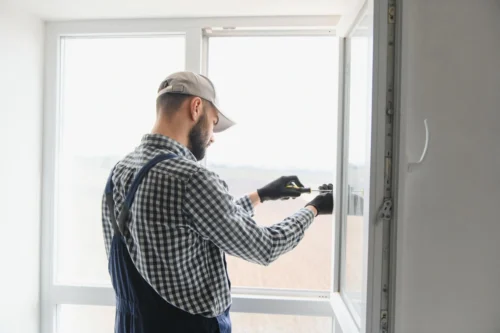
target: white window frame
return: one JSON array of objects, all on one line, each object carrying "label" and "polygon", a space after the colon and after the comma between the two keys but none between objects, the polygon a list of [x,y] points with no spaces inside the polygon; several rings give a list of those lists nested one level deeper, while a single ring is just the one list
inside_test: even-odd
[{"label": "white window frame", "polygon": [[[78,286],[57,285],[54,278],[55,243],[55,199],[58,143],[61,90],[61,38],[74,36],[118,36],[167,34],[184,35],[186,39],[186,70],[202,73],[207,71],[207,37],[232,34],[236,36],[317,35],[337,35],[340,39],[340,62],[343,55],[343,38],[357,15],[340,18],[336,16],[264,17],[165,19],[73,21],[67,22],[46,22],[45,52],[44,130],[43,141],[43,176],[41,282],[41,333],[55,333],[57,305],[66,304],[114,306],[114,293],[112,287]],[[287,290],[281,289],[233,288],[233,312],[319,316],[333,317],[332,333],[339,326],[344,333],[365,332],[364,328],[357,325],[339,293],[340,231],[338,222],[334,229],[335,250],[333,257],[333,278],[331,291]],[[367,292],[368,303],[366,332],[371,332],[378,309],[376,302],[382,293],[378,281],[381,269],[375,264],[380,252],[381,229],[371,222],[369,237],[368,277]],[[382,89],[374,94],[374,109],[373,124],[377,134],[373,148],[383,147],[383,125],[378,114],[385,109],[385,96]],[[374,52],[374,82],[386,84],[379,71],[384,72],[382,52]],[[374,212],[380,199],[379,183],[383,181],[383,173],[381,180],[370,192],[374,199],[370,201],[370,211]],[[342,133],[342,94],[339,94],[339,136],[338,145],[343,148]],[[380,178],[380,158],[372,163],[372,176]],[[341,189],[337,185],[336,197],[341,198]],[[342,67],[339,67],[340,85],[342,82]],[[375,31],[374,45],[380,42]],[[363,6],[354,10],[360,11]],[[337,208],[337,222],[339,212]]]},{"label": "white window frame", "polygon": [[[389,20],[389,11],[394,13],[398,0],[355,0],[350,12],[343,16],[336,28],[340,46],[339,111],[338,131],[339,135],[338,150],[342,155],[338,156],[338,168],[342,169],[337,174],[336,183],[340,185],[343,181],[345,150],[348,145],[348,137],[344,136],[346,109],[345,99],[348,94],[348,87],[345,83],[346,75],[347,39],[353,35],[356,26],[365,14],[373,15],[372,101],[371,126],[370,179],[368,187],[368,199],[364,206],[368,211],[368,217],[365,224],[368,228],[365,255],[366,274],[364,276],[363,286],[366,291],[366,313],[359,318],[344,300],[340,292],[341,264],[341,247],[343,242],[342,221],[344,207],[337,207],[336,218],[335,242],[342,244],[333,248],[339,252],[335,254],[334,275],[334,292],[331,298],[332,306],[337,320],[334,326],[344,332],[388,332],[391,304],[394,295],[390,295],[391,285],[389,270],[389,259],[395,250],[391,247],[390,238],[391,223],[395,222],[392,216],[382,220],[380,212],[386,199],[392,200],[397,189],[391,181],[397,171],[394,167],[393,158],[393,151],[398,139],[393,133],[395,105],[394,97],[396,64],[394,58],[395,42],[395,22]],[[342,198],[344,186],[336,186],[336,198]]]}]

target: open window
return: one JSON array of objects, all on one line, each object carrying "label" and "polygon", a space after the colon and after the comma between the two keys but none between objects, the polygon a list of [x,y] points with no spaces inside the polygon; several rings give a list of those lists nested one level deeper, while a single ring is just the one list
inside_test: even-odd
[{"label": "open window", "polygon": [[[107,175],[113,164],[136,145],[143,134],[149,132],[155,117],[155,93],[159,84],[168,73],[186,69],[210,75],[217,88],[223,111],[239,124],[235,127],[218,135],[205,160],[206,166],[220,174],[236,197],[249,192],[281,175],[296,174],[306,186],[315,187],[328,181],[335,184],[336,207],[334,216],[317,218],[297,248],[268,267],[261,267],[228,256],[228,268],[233,284],[232,318],[236,332],[368,332],[381,325],[381,314],[387,310],[387,259],[382,249],[388,246],[387,216],[381,219],[378,210],[390,197],[387,175],[387,134],[390,129],[386,114],[388,72],[388,2],[356,1],[348,13],[340,17],[251,18],[163,20],[161,25],[147,20],[134,22],[106,21],[96,26],[81,22],[48,23],[47,28],[46,89],[44,153],[44,198],[42,274],[42,332],[110,332],[114,322],[114,298],[107,269],[100,219],[100,199]],[[301,208],[312,197],[304,196],[298,199],[262,205],[256,209],[256,219],[262,224],[272,224]]]}]

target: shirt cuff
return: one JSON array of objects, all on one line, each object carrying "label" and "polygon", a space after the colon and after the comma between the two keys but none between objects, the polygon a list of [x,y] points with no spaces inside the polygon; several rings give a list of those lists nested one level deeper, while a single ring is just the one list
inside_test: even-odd
[{"label": "shirt cuff", "polygon": [[237,200],[236,199],[236,203],[240,206],[249,214],[253,217],[254,215],[254,208],[249,196],[244,196]]}]

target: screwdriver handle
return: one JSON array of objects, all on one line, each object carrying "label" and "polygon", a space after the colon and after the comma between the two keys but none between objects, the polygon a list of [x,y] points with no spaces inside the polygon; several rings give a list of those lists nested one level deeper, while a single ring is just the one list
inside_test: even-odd
[{"label": "screwdriver handle", "polygon": [[286,188],[288,188],[296,190],[300,192],[301,193],[310,193],[312,192],[311,188],[298,187],[297,185],[287,185]]}]

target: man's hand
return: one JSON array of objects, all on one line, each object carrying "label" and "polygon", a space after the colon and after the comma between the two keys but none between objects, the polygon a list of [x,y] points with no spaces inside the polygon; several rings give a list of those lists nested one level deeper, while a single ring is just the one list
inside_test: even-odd
[{"label": "man's hand", "polygon": [[272,200],[295,198],[300,196],[301,192],[295,189],[291,188],[287,188],[287,185],[291,185],[293,183],[300,187],[303,187],[297,176],[283,176],[265,186],[257,190],[261,202]]},{"label": "man's hand", "polygon": [[333,192],[324,193],[320,194],[316,197],[309,203],[305,206],[311,206],[317,209],[317,215],[321,215],[332,214],[334,206],[333,191],[333,184],[325,184],[319,187],[320,190],[330,190]]}]

